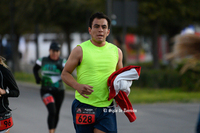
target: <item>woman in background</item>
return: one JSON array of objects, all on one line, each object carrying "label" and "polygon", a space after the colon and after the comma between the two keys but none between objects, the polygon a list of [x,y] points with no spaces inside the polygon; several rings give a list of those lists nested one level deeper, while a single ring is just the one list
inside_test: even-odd
[{"label": "woman in background", "polygon": [[[55,42],[52,42],[50,45],[49,52],[49,56],[40,58],[38,59],[37,60],[33,68],[33,72],[35,77],[36,83],[39,84],[41,83],[41,87],[40,91],[41,97],[44,103],[47,108],[48,112],[48,116],[47,121],[48,125],[49,133],[55,133],[56,128],[59,120],[59,115],[60,109],[64,99],[64,86],[61,77],[61,73],[65,65],[66,61],[66,59],[61,58],[60,55],[61,45]],[[41,76],[40,78],[39,71],[40,69],[41,71]]]}]

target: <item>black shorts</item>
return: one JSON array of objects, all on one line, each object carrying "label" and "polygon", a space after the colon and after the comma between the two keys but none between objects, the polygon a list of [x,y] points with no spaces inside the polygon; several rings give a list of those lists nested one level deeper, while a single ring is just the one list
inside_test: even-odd
[{"label": "black shorts", "polygon": [[[96,128],[107,133],[117,133],[117,129],[116,114],[115,112],[111,112],[107,110],[114,110],[114,106],[104,107],[96,107],[86,104],[82,103],[75,99],[72,104],[72,110],[73,120],[74,126],[76,130],[76,133],[92,133],[94,132],[94,128]],[[78,108],[79,110],[83,108],[86,108],[90,110],[91,109],[95,110],[95,122],[91,124],[78,124],[76,123],[79,116],[78,117],[77,112]],[[85,118],[86,122],[88,120],[86,116]],[[80,120],[84,120],[84,116],[82,116],[83,119]],[[91,121],[90,119],[89,123]]]}]

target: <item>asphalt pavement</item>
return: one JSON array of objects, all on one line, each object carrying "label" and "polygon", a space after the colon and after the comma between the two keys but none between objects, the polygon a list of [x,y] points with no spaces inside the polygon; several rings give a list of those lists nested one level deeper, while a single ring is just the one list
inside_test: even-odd
[{"label": "asphalt pavement", "polygon": [[[117,115],[118,133],[195,133],[195,128],[197,120],[199,109],[199,103],[160,103],[156,104],[133,104],[134,110],[137,117],[136,121],[130,123],[128,119],[123,112],[118,112]],[[11,129],[10,133],[48,133],[47,122],[47,110],[42,101],[40,97],[39,88],[41,87],[38,85],[28,83],[18,82],[17,83],[20,89],[21,95],[17,98],[9,98],[10,106],[13,110],[12,112],[13,116],[14,125]],[[74,91],[66,91],[65,98],[61,110],[60,114],[60,118],[57,129],[56,128],[56,133],[75,133],[72,121],[71,108],[71,104],[74,99]],[[121,110],[117,106],[116,110]],[[134,91],[130,92],[134,94]]]}]

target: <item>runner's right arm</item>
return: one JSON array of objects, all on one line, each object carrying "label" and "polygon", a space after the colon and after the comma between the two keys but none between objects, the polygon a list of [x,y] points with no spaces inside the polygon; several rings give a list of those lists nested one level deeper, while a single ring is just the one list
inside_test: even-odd
[{"label": "runner's right arm", "polygon": [[78,91],[83,97],[88,98],[88,97],[84,95],[90,95],[93,91],[92,86],[83,84],[79,84],[74,78],[72,75],[72,73],[77,66],[81,63],[82,57],[82,48],[79,46],[78,46],[74,48],[71,53],[68,59],[62,72],[61,77],[63,81],[64,82],[71,87]]},{"label": "runner's right arm", "polygon": [[40,84],[41,80],[41,79],[38,72],[39,72],[39,71],[41,67],[41,66],[38,65],[38,64],[35,64],[34,68],[33,66],[33,73],[37,84]]}]

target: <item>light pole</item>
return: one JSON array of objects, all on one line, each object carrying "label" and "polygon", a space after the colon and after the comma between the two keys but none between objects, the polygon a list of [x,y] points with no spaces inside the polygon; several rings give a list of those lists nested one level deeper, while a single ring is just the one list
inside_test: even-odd
[{"label": "light pole", "polygon": [[[107,15],[111,20],[112,22],[112,0],[106,0],[106,11]],[[110,33],[108,37],[107,36],[107,40],[110,42],[113,42],[112,31],[112,23],[110,26]]]}]

